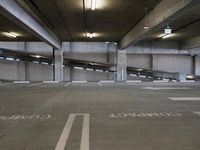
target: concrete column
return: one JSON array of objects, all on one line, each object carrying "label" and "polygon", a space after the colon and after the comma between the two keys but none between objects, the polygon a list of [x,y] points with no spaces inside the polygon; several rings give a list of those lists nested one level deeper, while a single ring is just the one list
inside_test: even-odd
[{"label": "concrete column", "polygon": [[[117,60],[117,45],[113,43],[109,43],[108,46],[108,62],[109,64],[113,64],[113,66],[109,69],[112,70],[113,72],[117,72],[116,71],[117,66],[116,68]],[[108,80],[115,80],[115,74],[110,72],[108,74]]]},{"label": "concrete column", "polygon": [[152,55],[152,69],[154,70],[158,70],[158,55]]},{"label": "concrete column", "polygon": [[196,55],[198,56],[195,56],[195,73],[196,75],[200,75],[200,55]]},{"label": "concrete column", "polygon": [[55,81],[57,81],[62,82],[63,80],[63,45],[62,43],[62,48],[59,50],[55,50]]},{"label": "concrete column", "polygon": [[127,79],[127,51],[125,50],[118,50],[117,53],[117,82],[125,82]]}]

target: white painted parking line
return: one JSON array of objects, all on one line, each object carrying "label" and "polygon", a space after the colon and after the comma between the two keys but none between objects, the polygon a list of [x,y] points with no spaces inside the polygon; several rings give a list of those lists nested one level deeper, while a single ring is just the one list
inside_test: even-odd
[{"label": "white painted parking line", "polygon": [[66,86],[63,87],[66,87],[70,85],[72,83],[70,82],[64,85]]},{"label": "white painted parking line", "polygon": [[200,115],[200,112],[192,112],[198,115]]},{"label": "white painted parking line", "polygon": [[186,87],[142,87],[142,89],[151,90],[187,90],[191,88]]},{"label": "white painted parking line", "polygon": [[4,84],[0,84],[0,86],[11,85],[13,83],[2,83]]},{"label": "white painted parking line", "polygon": [[66,124],[62,133],[60,137],[57,145],[55,149],[56,150],[64,150],[70,133],[73,123],[76,117],[80,115],[84,117],[82,131],[82,135],[81,139],[80,150],[89,150],[89,129],[90,115],[88,114],[70,114]]},{"label": "white painted parking line", "polygon": [[194,80],[188,80],[184,81],[179,81],[182,83],[194,83],[196,81]]},{"label": "white painted parking line", "polygon": [[104,86],[99,82],[97,83],[101,86]]},{"label": "white painted parking line", "polygon": [[100,81],[100,83],[114,83],[116,81],[110,80],[106,80],[104,81]]},{"label": "white painted parking line", "polygon": [[139,83],[143,81],[139,80],[128,80],[125,82],[130,83]]},{"label": "white painted parking line", "polygon": [[56,84],[60,82],[58,81],[43,81],[43,83],[50,84]]},{"label": "white painted parking line", "polygon": [[72,81],[72,83],[87,83],[87,81]]},{"label": "white painted parking line", "polygon": [[200,101],[200,97],[167,97],[171,100],[176,101]]},{"label": "white painted parking line", "polygon": [[28,86],[28,87],[32,87],[42,84],[42,82],[38,83],[36,83]]},{"label": "white painted parking line", "polygon": [[155,80],[152,82],[157,83],[166,83],[170,81],[168,80]]},{"label": "white painted parking line", "polygon": [[31,82],[29,81],[15,81],[12,83],[17,84],[29,84]]},{"label": "white painted parking line", "polygon": [[84,117],[83,126],[82,130],[82,134],[81,141],[80,150],[89,150],[89,128],[90,124],[89,126],[90,122],[90,115],[89,114],[85,114]]}]

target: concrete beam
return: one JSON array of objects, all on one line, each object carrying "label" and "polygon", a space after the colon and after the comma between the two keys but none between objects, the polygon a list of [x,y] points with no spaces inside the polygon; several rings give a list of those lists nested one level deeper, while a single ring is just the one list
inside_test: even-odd
[{"label": "concrete beam", "polygon": [[145,30],[144,27],[145,21],[144,19],[140,22],[127,33],[122,39],[120,43],[120,49],[124,49],[128,47],[131,44],[135,44],[139,41],[145,38],[148,34],[158,30],[166,25],[166,24],[171,22],[175,20],[186,13],[194,7],[197,7],[195,6],[199,5],[199,0],[162,0],[148,15],[147,17],[149,21],[149,29]]},{"label": "concrete beam", "polygon": [[22,7],[19,3],[14,0],[0,0],[0,13],[1,13],[7,17],[12,21],[13,21],[22,27],[35,35],[43,41],[47,42],[49,44],[55,48],[57,49],[61,49],[61,43],[60,41],[53,32],[52,32],[46,27],[40,23],[32,16],[27,12],[25,8]]},{"label": "concrete beam", "polygon": [[193,49],[200,48],[200,36],[196,36],[198,37],[195,37],[183,42],[181,48],[183,50],[188,50]]}]

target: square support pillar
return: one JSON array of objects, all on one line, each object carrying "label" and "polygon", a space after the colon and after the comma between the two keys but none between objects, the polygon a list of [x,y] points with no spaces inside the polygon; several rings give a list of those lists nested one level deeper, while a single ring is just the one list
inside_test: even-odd
[{"label": "square support pillar", "polygon": [[195,58],[195,67],[194,65],[195,69],[195,75],[200,75],[200,55],[196,55]]},{"label": "square support pillar", "polygon": [[62,82],[63,80],[63,48],[59,49],[61,50],[55,50],[55,81]]},{"label": "square support pillar", "polygon": [[117,82],[125,82],[127,79],[127,51],[125,50],[118,50],[117,53]]}]

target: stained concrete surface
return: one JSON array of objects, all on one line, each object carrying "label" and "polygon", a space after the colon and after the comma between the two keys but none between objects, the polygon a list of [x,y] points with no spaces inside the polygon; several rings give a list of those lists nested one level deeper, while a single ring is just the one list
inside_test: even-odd
[{"label": "stained concrete surface", "polygon": [[[200,101],[172,101],[167,97],[200,97],[200,84],[194,83],[180,84],[182,83],[126,83],[122,84],[112,83],[102,83],[102,86],[95,82],[93,83],[72,83],[65,87],[67,83],[53,84],[41,84],[31,87],[27,87],[33,84],[12,84],[6,85],[0,84],[0,149],[5,150],[55,150],[57,144],[70,114],[76,114],[81,113],[90,114],[89,133],[89,142],[90,150],[153,150],[157,149],[162,150],[200,150],[200,115],[193,112],[200,112]],[[66,143],[65,150],[80,150],[82,128],[83,124],[83,116],[77,116],[70,131],[69,137]],[[188,87],[188,89],[155,90],[141,89],[144,87]]]}]

